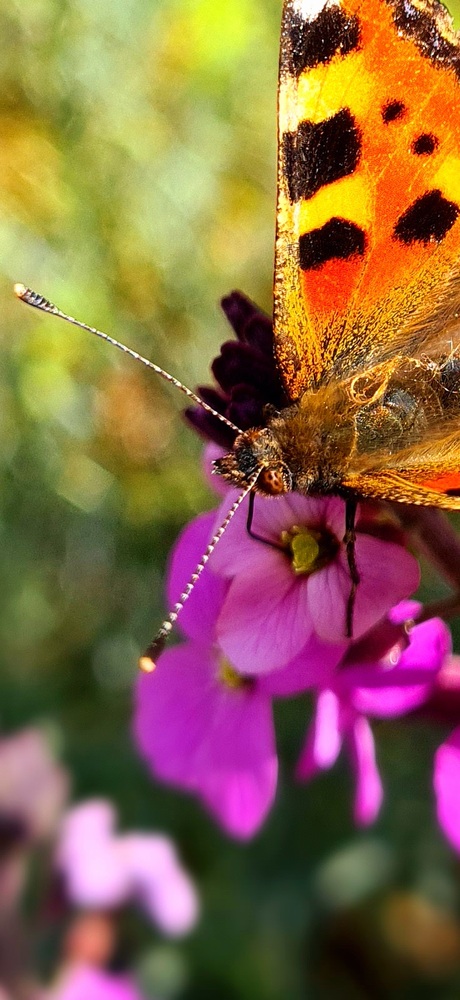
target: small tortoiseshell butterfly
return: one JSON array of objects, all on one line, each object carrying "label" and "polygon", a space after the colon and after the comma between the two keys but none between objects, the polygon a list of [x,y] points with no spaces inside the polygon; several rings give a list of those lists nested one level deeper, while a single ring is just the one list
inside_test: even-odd
[{"label": "small tortoiseshell butterfly", "polygon": [[278,200],[274,294],[274,335],[277,364],[290,405],[268,418],[266,426],[239,435],[230,454],[217,462],[218,471],[232,483],[246,489],[256,475],[255,490],[265,493],[339,494],[346,500],[349,562],[353,582],[358,582],[353,543],[355,499],[365,497],[460,510],[460,74],[460,44],[447,11],[435,0],[300,0],[285,0],[282,25],[279,88]]},{"label": "small tortoiseshell butterfly", "polygon": [[[279,90],[278,196],[274,296],[274,340],[277,366],[288,404],[278,412],[267,406],[264,424],[237,434],[231,452],[216,463],[217,472],[245,492],[278,495],[293,490],[308,495],[339,494],[347,504],[347,547],[352,584],[359,582],[355,563],[353,526],[357,498],[371,498],[460,510],[460,42],[445,8],[433,0],[285,0],[282,21]],[[36,306],[25,289],[19,295]],[[351,631],[352,601],[347,622]]]},{"label": "small tortoiseshell butterfly", "polygon": [[277,360],[285,390],[292,404],[269,420],[267,427],[242,435],[235,443],[233,453],[220,462],[219,469],[234,484],[246,486],[258,467],[262,468],[256,487],[263,492],[335,493],[460,509],[460,320],[460,44],[446,10],[435,0],[344,0],[315,6],[312,0],[285,0],[283,16],[280,65],[278,195],[274,305],[274,334]]}]

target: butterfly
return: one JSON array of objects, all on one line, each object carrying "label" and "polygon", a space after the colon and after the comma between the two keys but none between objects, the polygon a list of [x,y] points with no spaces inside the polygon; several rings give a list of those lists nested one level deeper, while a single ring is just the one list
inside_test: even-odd
[{"label": "butterfly", "polygon": [[[238,435],[230,453],[216,462],[217,469],[233,486],[277,496],[292,490],[308,495],[340,495],[347,504],[347,548],[352,582],[358,584],[353,528],[357,499],[366,498],[460,510],[460,43],[446,10],[435,0],[285,0],[282,21],[279,86],[278,189],[274,292],[274,338],[277,367],[288,402],[262,425]],[[351,629],[352,599],[347,624]]]}]

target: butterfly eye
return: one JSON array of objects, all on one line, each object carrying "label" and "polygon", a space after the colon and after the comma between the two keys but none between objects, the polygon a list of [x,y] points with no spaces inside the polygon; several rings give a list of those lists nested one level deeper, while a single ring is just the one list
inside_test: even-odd
[{"label": "butterfly eye", "polygon": [[263,468],[257,480],[257,488],[266,493],[272,495],[276,495],[292,491],[292,476],[288,467],[284,463],[280,463],[271,467]]}]

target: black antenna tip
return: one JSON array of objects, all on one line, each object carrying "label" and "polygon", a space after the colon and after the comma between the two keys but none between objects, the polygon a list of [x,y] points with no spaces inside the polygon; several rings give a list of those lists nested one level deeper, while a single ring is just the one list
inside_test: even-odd
[{"label": "black antenna tip", "polygon": [[52,302],[33,290],[25,286],[21,283],[16,283],[14,286],[14,295],[22,301],[31,306],[46,312],[57,312],[56,307]]},{"label": "black antenna tip", "polygon": [[138,662],[140,670],[146,673],[152,673],[155,669],[157,664],[157,660],[165,648],[166,642],[172,629],[172,625],[168,620],[161,628],[153,641],[148,647],[144,654],[140,658]]}]

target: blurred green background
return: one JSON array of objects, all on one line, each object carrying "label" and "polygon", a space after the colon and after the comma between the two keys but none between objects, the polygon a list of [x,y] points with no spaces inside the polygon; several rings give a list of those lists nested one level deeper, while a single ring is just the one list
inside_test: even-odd
[{"label": "blurred green background", "polygon": [[[26,0],[3,0],[0,10],[0,262],[1,277],[0,458],[2,481],[0,504],[0,720],[5,734],[29,723],[43,725],[72,773],[74,796],[107,795],[118,804],[123,826],[170,830],[200,885],[204,918],[192,938],[179,945],[164,943],[139,917],[126,930],[129,961],[142,971],[146,991],[173,1000],[251,1000],[414,997],[454,1000],[460,996],[460,868],[436,828],[431,789],[431,757],[444,732],[416,721],[380,725],[375,733],[387,795],[381,819],[371,832],[357,834],[351,823],[351,781],[345,765],[310,786],[296,786],[291,777],[309,710],[307,699],[281,705],[277,715],[282,763],[278,802],[263,832],[248,847],[229,842],[195,802],[150,782],[130,743],[131,694],[137,656],[163,615],[162,581],[167,554],[182,524],[215,501],[201,480],[199,443],[180,421],[181,400],[141,368],[86,334],[32,312],[13,299],[11,284],[19,280],[44,293],[70,312],[120,338],[191,385],[208,381],[208,364],[228,332],[217,307],[220,296],[237,286],[270,311],[274,223],[276,87],[280,0]],[[45,941],[38,960],[52,965],[53,941]]]}]

